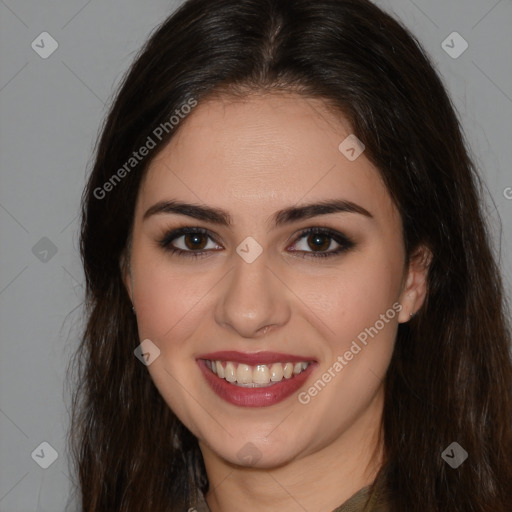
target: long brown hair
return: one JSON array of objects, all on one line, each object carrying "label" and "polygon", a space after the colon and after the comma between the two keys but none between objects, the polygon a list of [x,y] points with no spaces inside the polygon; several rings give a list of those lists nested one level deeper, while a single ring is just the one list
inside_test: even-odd
[{"label": "long brown hair", "polygon": [[[411,321],[399,327],[394,354],[385,379],[386,398],[383,415],[385,462],[376,480],[388,491],[391,508],[394,512],[475,511],[509,512],[512,508],[512,368],[505,300],[481,205],[481,185],[453,107],[441,81],[419,43],[402,25],[367,0],[188,0],[155,31],[126,75],[106,120],[97,145],[95,163],[82,199],[81,255],[86,277],[86,326],[72,365],[77,374],[69,441],[80,485],[80,498],[83,512],[144,511],[182,511],[188,508],[187,496],[197,487],[206,492],[208,483],[197,441],[165,404],[144,366],[132,353],[139,344],[137,325],[121,275],[131,233],[135,202],[142,178],[151,160],[177,131],[168,127],[159,140],[153,131],[191,99],[199,102],[215,93],[244,95],[251,91],[290,91],[324,101],[349,119],[353,131],[366,147],[365,154],[378,169],[402,217],[407,256],[422,244],[432,252],[428,276],[428,295],[422,308]],[[118,180],[112,177],[152,135],[157,147]],[[454,441],[470,455],[461,466],[453,470],[440,455]]]}]

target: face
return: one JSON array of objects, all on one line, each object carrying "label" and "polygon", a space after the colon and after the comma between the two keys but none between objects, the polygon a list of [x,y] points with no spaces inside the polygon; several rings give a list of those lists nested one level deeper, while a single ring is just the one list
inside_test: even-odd
[{"label": "face", "polygon": [[242,100],[218,99],[198,104],[165,149],[152,161],[139,191],[134,220],[131,273],[124,278],[136,310],[140,340],[150,339],[161,353],[147,368],[164,401],[197,437],[205,458],[269,469],[339,445],[342,441],[357,448],[377,428],[382,411],[383,379],[392,354],[398,323],[407,321],[422,301],[421,277],[406,265],[400,217],[377,171],[363,153],[354,160],[358,147],[343,141],[352,133],[345,119],[329,112],[321,102],[292,95],[251,95]]}]

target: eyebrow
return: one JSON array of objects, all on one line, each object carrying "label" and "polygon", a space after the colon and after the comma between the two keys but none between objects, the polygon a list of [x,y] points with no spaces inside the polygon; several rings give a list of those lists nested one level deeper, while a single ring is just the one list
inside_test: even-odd
[{"label": "eyebrow", "polygon": [[[292,206],[278,211],[269,219],[273,227],[277,227],[299,221],[315,217],[321,215],[344,212],[345,213],[355,213],[373,219],[373,215],[363,207],[350,201],[340,199],[336,200],[325,201],[298,206]],[[143,221],[157,214],[178,214],[214,224],[227,227],[232,226],[232,216],[226,211],[219,208],[171,200],[159,202],[150,207],[143,215]]]}]

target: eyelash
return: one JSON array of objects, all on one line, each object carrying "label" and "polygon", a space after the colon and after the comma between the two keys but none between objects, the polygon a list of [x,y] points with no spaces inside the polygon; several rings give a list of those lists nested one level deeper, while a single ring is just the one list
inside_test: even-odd
[{"label": "eyelash", "polygon": [[[295,244],[303,238],[310,235],[326,235],[341,246],[336,249],[328,252],[300,251],[297,250],[291,251],[299,254],[302,258],[324,258],[337,256],[348,251],[354,247],[356,244],[345,235],[336,231],[326,228],[312,227],[314,228],[308,228],[300,232],[294,244]],[[211,250],[201,251],[183,250],[172,246],[170,243],[184,235],[191,234],[201,234],[206,235],[216,242],[209,231],[203,228],[184,227],[169,231],[158,242],[159,246],[169,253],[182,257],[190,257],[195,258],[206,257]]]}]

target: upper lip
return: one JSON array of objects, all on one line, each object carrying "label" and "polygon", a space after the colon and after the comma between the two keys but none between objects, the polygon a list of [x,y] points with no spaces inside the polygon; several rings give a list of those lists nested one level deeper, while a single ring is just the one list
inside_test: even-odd
[{"label": "upper lip", "polygon": [[250,353],[234,351],[218,351],[198,356],[198,359],[227,361],[237,362],[251,366],[269,363],[284,362],[307,362],[314,361],[313,357],[305,356],[301,356],[272,352],[263,351],[254,353]]}]

